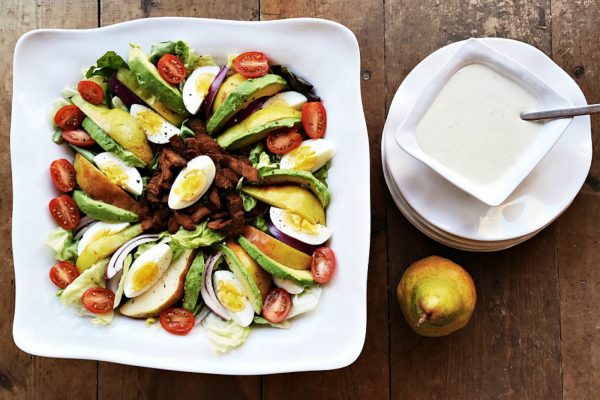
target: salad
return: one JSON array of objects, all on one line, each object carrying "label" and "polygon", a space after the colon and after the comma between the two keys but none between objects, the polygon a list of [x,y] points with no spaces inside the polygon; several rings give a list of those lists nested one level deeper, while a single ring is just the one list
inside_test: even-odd
[{"label": "salad", "polygon": [[331,280],[336,268],[334,252],[326,245],[333,234],[326,224],[326,209],[331,201],[326,178],[333,154],[333,142],[325,138],[327,123],[325,106],[310,84],[283,65],[273,65],[263,52],[251,51],[229,56],[222,66],[211,56],[198,54],[184,40],[154,43],[148,56],[139,46],[131,45],[127,60],[109,50],[87,69],[75,87],[66,87],[52,106],[51,119],[55,129],[53,142],[71,147],[74,157],[52,161],[49,172],[59,194],[49,202],[50,213],[58,225],[48,239],[57,261],[49,271],[50,279],[58,288],[58,300],[100,325],[110,324],[116,315],[159,323],[169,334],[186,335],[193,329],[204,328],[215,352],[224,353],[242,344],[254,326],[289,328],[294,317],[316,309],[323,286]]}]

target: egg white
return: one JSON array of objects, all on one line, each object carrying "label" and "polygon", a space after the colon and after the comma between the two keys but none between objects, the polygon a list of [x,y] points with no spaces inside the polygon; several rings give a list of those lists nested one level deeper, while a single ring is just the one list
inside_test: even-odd
[{"label": "egg white", "polygon": [[[168,199],[168,204],[171,209],[178,210],[189,206],[195,203],[208,189],[211,185],[214,179],[216,171],[215,165],[211,158],[205,155],[201,155],[189,161],[186,167],[180,171],[171,188]],[[203,178],[200,186],[195,189],[195,195],[187,199],[182,196],[181,192],[186,184],[186,180],[194,173],[200,174]]]},{"label": "egg white", "polygon": [[127,228],[130,224],[126,222],[106,222],[98,221],[100,222],[93,223],[85,232],[82,236],[78,244],[77,251],[79,256],[87,246],[92,242],[99,239],[122,231]]},{"label": "egg white", "polygon": [[307,101],[307,97],[298,92],[294,91],[287,91],[278,93],[271,97],[263,104],[263,109],[277,103],[281,102],[297,110],[301,110],[303,106]]},{"label": "egg white", "polygon": [[[130,193],[139,196],[143,190],[143,184],[141,176],[139,172],[136,168],[127,165],[117,156],[109,152],[105,152],[97,154],[93,159],[96,165],[111,181]],[[116,170],[124,175],[126,179],[116,179],[114,172]]]},{"label": "egg white", "polygon": [[243,327],[248,326],[252,323],[254,316],[254,310],[251,304],[245,295],[241,285],[235,276],[231,271],[223,270],[214,271],[213,278],[213,284],[214,290],[218,297],[219,282],[227,282],[236,286],[239,290],[243,297],[244,307],[241,311],[235,312],[229,310],[225,304],[221,303],[232,319],[235,323]]},{"label": "egg white", "polygon": [[[334,153],[333,149],[333,145],[331,141],[324,139],[310,139],[302,142],[299,147],[282,156],[280,164],[280,169],[287,169],[304,170],[309,172],[313,172],[321,168],[332,158]],[[305,152],[311,152],[311,162],[305,162]],[[309,165],[302,165],[303,163]]]},{"label": "egg white", "polygon": [[213,81],[220,69],[218,66],[206,66],[195,69],[185,82],[182,93],[184,105],[189,112],[194,115],[198,112],[208,92]]},{"label": "egg white", "polygon": [[[169,245],[164,243],[160,243],[143,252],[132,264],[125,278],[124,289],[124,293],[126,297],[131,298],[141,295],[149,289],[159,280],[169,267],[172,257],[172,251]],[[146,267],[149,262],[156,263],[158,271],[154,279],[149,280],[143,287],[135,289],[134,285],[134,280],[137,274],[141,269]]]},{"label": "egg white", "polygon": [[[168,143],[170,137],[180,134],[180,129],[166,120],[166,119],[151,109],[139,104],[133,104],[130,109],[130,114],[136,118],[140,124],[148,140],[153,143],[160,144]],[[150,126],[145,122],[147,118],[143,116],[148,116],[153,120],[158,121],[157,126]]]},{"label": "egg white", "polygon": [[310,245],[318,245],[327,241],[332,235],[332,231],[325,226],[320,224],[313,224],[316,233],[303,230],[296,226],[289,223],[291,213],[285,210],[274,207],[270,207],[270,218],[272,222],[278,230],[291,237]]}]

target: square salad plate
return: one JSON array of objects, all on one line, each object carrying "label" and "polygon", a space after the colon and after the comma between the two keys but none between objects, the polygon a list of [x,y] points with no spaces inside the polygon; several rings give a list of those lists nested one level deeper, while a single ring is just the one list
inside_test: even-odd
[{"label": "square salad plate", "polygon": [[[163,369],[207,373],[239,375],[334,369],[349,365],[358,357],[363,347],[366,330],[366,291],[370,236],[370,192],[369,145],[360,92],[360,55],[357,40],[349,29],[337,23],[319,19],[296,19],[262,22],[248,22],[190,18],[167,17],[136,20],[96,29],[78,30],[45,29],[28,32],[19,39],[14,52],[12,119],[10,140],[13,177],[13,208],[12,237],[16,283],[16,296],[13,335],[16,345],[26,353],[50,357],[98,360]],[[311,82],[327,108],[327,139],[334,141],[335,154],[328,179],[332,200],[327,210],[328,224],[334,233],[330,243],[337,257],[337,273],[324,289],[317,309],[293,320],[290,329],[254,328],[244,344],[225,355],[214,355],[203,327],[199,325],[186,336],[171,335],[155,324],[147,327],[144,320],[134,320],[118,315],[109,326],[98,327],[69,307],[63,306],[55,295],[56,289],[48,277],[49,269],[54,262],[52,250],[43,243],[56,226],[48,211],[48,202],[57,195],[49,177],[49,165],[54,159],[74,157],[65,146],[57,146],[51,140],[53,129],[49,114],[50,107],[65,86],[75,85],[86,69],[108,50],[114,50],[126,59],[130,43],[138,44],[149,54],[151,43],[180,39],[187,41],[198,53],[213,55],[219,64],[225,63],[228,55],[253,50],[265,52],[272,63],[287,65],[292,71]],[[69,57],[55,57],[66,53]]]},{"label": "square salad plate", "polygon": [[498,51],[475,37],[464,42],[450,59],[431,78],[430,82],[420,95],[413,108],[399,127],[395,136],[398,144],[404,151],[431,168],[454,185],[488,205],[496,206],[502,203],[532,171],[552,148],[571,123],[572,119],[557,119],[544,122],[541,132],[530,145],[525,153],[516,159],[511,167],[495,180],[485,183],[476,183],[459,174],[422,150],[418,143],[416,133],[418,125],[446,84],[460,69],[471,64],[483,64],[519,84],[538,98],[540,109],[553,109],[573,106],[572,102],[561,95],[549,84],[532,71],[505,54]]}]

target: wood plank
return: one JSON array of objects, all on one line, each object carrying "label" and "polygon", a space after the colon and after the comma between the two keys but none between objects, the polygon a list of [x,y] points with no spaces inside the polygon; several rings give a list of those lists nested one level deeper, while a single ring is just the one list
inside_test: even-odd
[{"label": "wood plank", "polygon": [[[17,349],[12,338],[12,322],[14,307],[14,279],[12,253],[9,241],[4,241],[5,250],[0,254],[0,263],[4,277],[0,281],[0,399],[41,398],[47,399],[64,398],[65,391],[77,399],[95,398],[96,390],[96,382],[95,378],[97,366],[95,361],[77,361],[32,357]],[[6,189],[11,187],[11,177],[9,147],[9,133],[12,92],[12,63],[14,46],[18,38],[28,30],[49,27],[76,28],[95,27],[97,23],[97,4],[95,0],[77,1],[65,1],[58,4],[50,0],[38,1],[7,1],[3,0],[1,4],[0,26],[0,70],[5,71],[5,78],[0,85],[0,152],[0,178],[1,186]],[[12,198],[10,190],[2,190],[0,194],[0,235],[5,238],[10,237],[11,229]],[[79,385],[73,385],[72,381],[77,381]]]},{"label": "wood plank", "polygon": [[[492,254],[474,254],[453,250],[436,243],[422,235],[401,216],[392,201],[388,198],[388,255],[390,262],[391,398],[424,399],[484,399],[493,398],[544,399],[559,398],[561,393],[559,308],[555,248],[555,229],[553,225],[537,237],[513,249]],[[416,0],[386,2],[386,64],[388,105],[401,81],[418,62],[435,49],[452,42],[474,36],[495,36],[516,38],[530,43],[550,54],[549,1],[519,1],[499,3],[492,1],[469,2],[453,1],[424,3]],[[405,268],[413,261],[432,254],[446,256],[464,266],[472,275],[478,290],[479,298],[473,319],[465,329],[451,336],[434,339],[422,338],[413,333],[403,319],[393,292]]]},{"label": "wood plank", "polygon": [[[98,394],[100,399],[131,398],[192,398],[207,396],[217,399],[260,399],[260,377],[234,377],[173,372],[113,364],[101,362],[99,366],[98,381]],[[164,1],[101,0],[101,25],[104,26],[135,18],[159,16],[174,16],[213,17],[246,20],[258,19],[258,0],[254,1],[235,0],[227,2],[226,6],[221,2],[214,0],[199,2],[190,0]]]},{"label": "wood plank", "polygon": [[339,399],[386,399],[389,394],[387,303],[387,279],[385,187],[382,174],[379,148],[384,119],[383,20],[383,7],[380,1],[361,1],[359,11],[356,2],[347,0],[313,0],[302,2],[281,2],[274,0],[261,0],[261,19],[271,19],[312,16],[331,19],[343,23],[356,33],[361,49],[362,75],[362,94],[370,138],[371,160],[371,175],[372,233],[368,283],[368,321],[366,342],[362,354],[351,367],[340,370],[320,373],[288,374],[263,377],[263,398],[268,399],[293,399],[316,398]]},{"label": "wood plank", "polygon": [[[585,186],[572,206],[557,222],[557,236],[561,307],[561,328],[563,371],[563,394],[565,399],[596,399],[600,390],[600,334],[597,315],[597,306],[600,302],[598,288],[600,284],[600,272],[598,268],[598,241],[600,237],[600,228],[597,223],[600,215],[600,166],[599,162],[600,141],[596,135],[600,130],[600,118],[593,116],[592,125],[595,158]],[[600,55],[596,49],[600,33],[597,22],[600,18],[600,1],[576,1],[554,0],[552,4],[552,47],[555,61],[569,73],[581,87],[589,102],[600,102],[600,84],[599,75]]]}]

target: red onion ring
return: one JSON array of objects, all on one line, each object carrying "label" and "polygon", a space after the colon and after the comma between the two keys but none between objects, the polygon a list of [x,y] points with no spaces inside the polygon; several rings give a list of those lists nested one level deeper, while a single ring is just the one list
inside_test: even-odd
[{"label": "red onion ring", "polygon": [[216,296],[212,283],[212,276],[213,270],[219,259],[223,254],[219,251],[218,253],[210,257],[206,261],[205,266],[204,281],[201,287],[201,295],[206,305],[210,309],[223,320],[228,321],[231,319],[228,312],[221,304]]},{"label": "red onion ring", "polygon": [[311,256],[318,246],[314,245],[310,245],[292,237],[280,231],[273,223],[269,218],[267,223],[269,230],[273,236],[277,239],[293,248]]},{"label": "red onion ring", "polygon": [[157,234],[142,234],[130,240],[124,244],[119,248],[113,254],[110,260],[106,271],[106,275],[107,279],[111,279],[113,277],[122,269],[125,258],[130,252],[138,246],[142,244],[158,240],[160,236]]},{"label": "red onion ring", "polygon": [[237,124],[245,119],[255,112],[261,109],[268,97],[262,97],[252,102],[245,108],[240,110],[223,126],[223,131]]},{"label": "red onion ring", "polygon": [[110,90],[113,95],[119,97],[123,103],[129,107],[134,104],[139,104],[147,106],[147,104],[133,92],[124,84],[117,78],[116,74],[113,74],[107,82]]},{"label": "red onion ring", "polygon": [[220,70],[217,74],[212,82],[208,92],[201,106],[201,113],[207,121],[213,103],[219,89],[221,85],[227,76],[228,68],[227,66],[222,66]]}]

